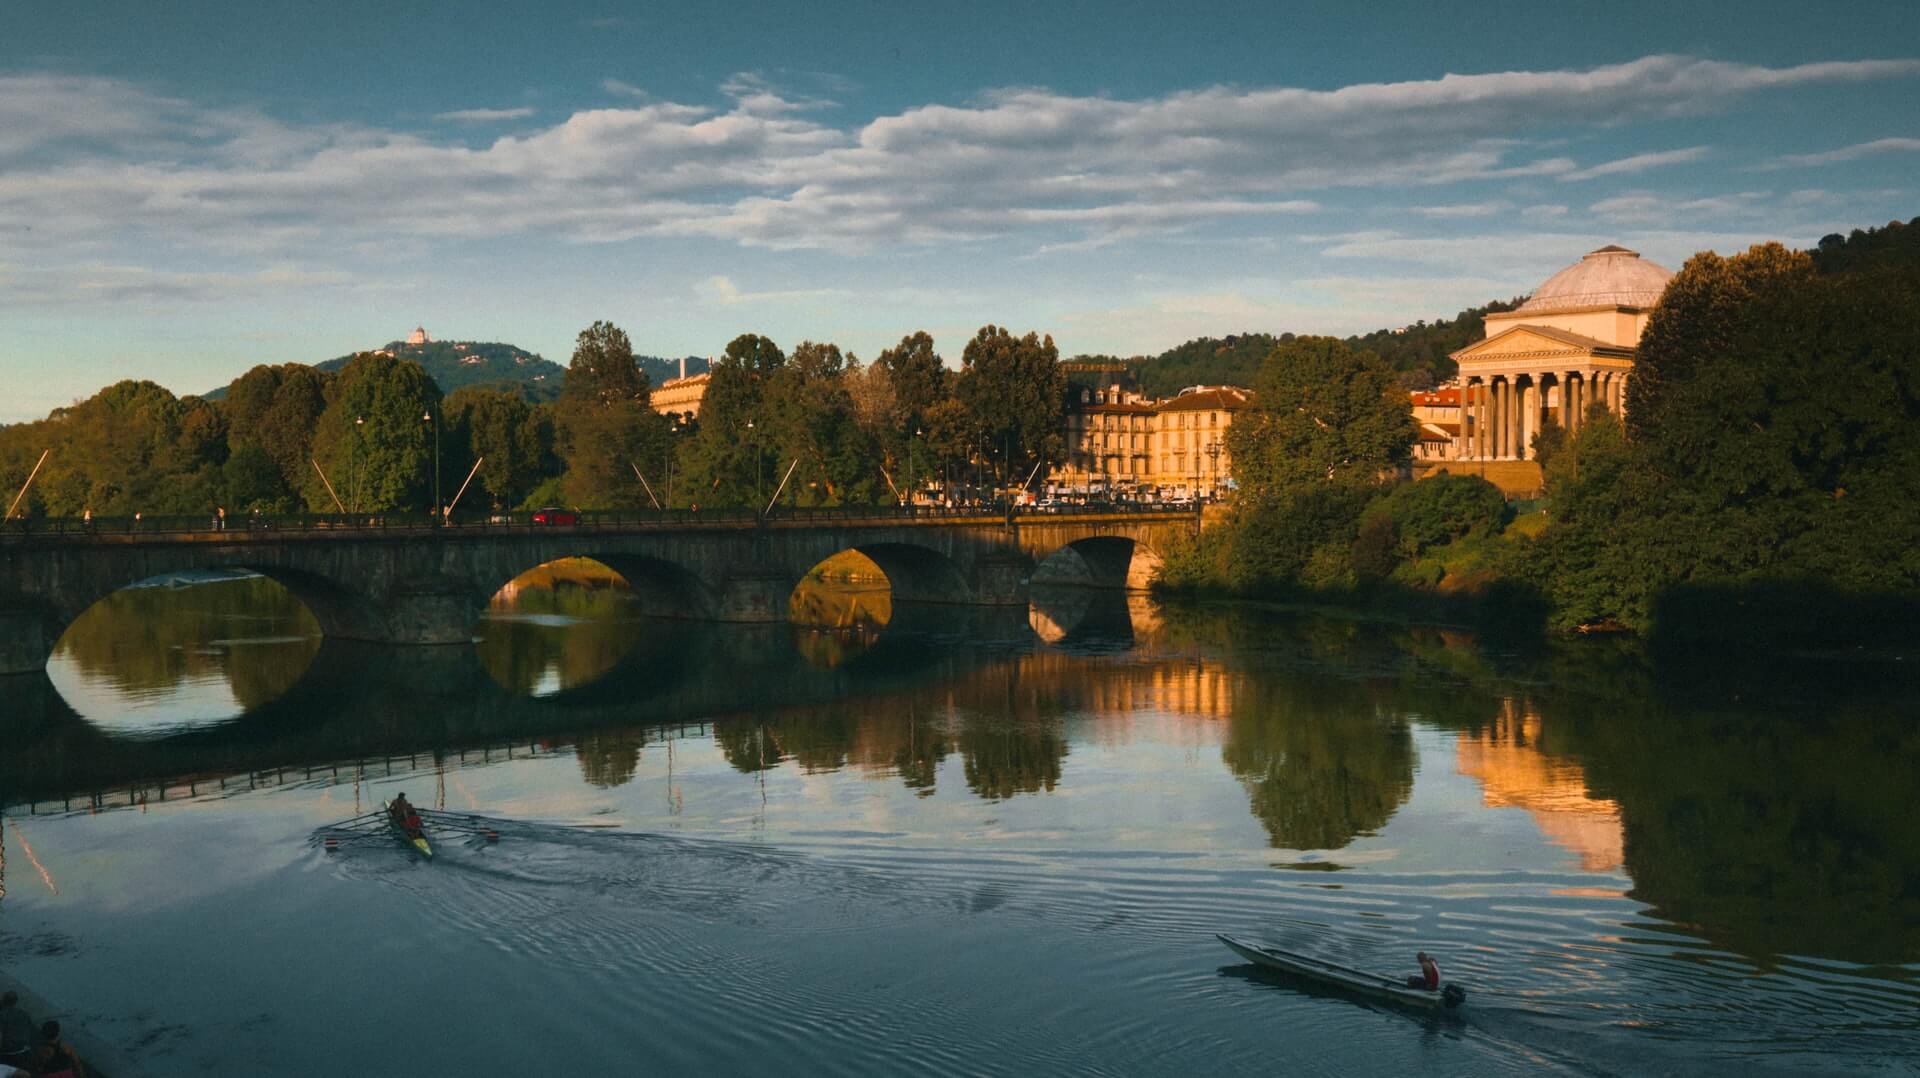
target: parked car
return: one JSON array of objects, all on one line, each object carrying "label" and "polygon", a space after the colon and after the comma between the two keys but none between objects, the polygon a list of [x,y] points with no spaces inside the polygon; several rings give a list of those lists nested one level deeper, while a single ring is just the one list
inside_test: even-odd
[{"label": "parked car", "polygon": [[576,511],[559,507],[544,507],[535,511],[532,517],[533,523],[540,525],[565,526],[579,525],[581,516]]}]

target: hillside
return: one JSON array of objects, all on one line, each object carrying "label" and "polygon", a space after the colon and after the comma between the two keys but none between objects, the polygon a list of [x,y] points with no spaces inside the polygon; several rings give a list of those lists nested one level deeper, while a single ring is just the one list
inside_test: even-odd
[{"label": "hillside", "polygon": [[[1129,361],[1135,385],[1150,396],[1166,397],[1192,385],[1251,385],[1260,363],[1276,344],[1293,339],[1294,334],[1249,333],[1193,339],[1156,356],[1137,357]],[[1397,329],[1382,329],[1346,338],[1354,348],[1374,351],[1412,387],[1425,387],[1453,376],[1456,367],[1448,355],[1483,335],[1485,314],[1513,309],[1524,297],[1506,301],[1495,301],[1431,322],[1423,320]],[[1074,357],[1079,361],[1109,360],[1113,357]]]},{"label": "hillside", "polygon": [[[532,401],[547,401],[558,397],[566,368],[508,343],[488,342],[434,341],[418,345],[396,341],[383,345],[380,350],[421,363],[444,394],[473,385],[514,390]],[[352,358],[350,354],[316,364],[319,369],[332,371],[343,368]]]},{"label": "hillside", "polygon": [[[377,349],[420,363],[445,395],[470,386],[482,386],[515,392],[536,403],[557,399],[564,381],[565,367],[511,344],[496,342],[434,341],[416,345],[394,340]],[[678,375],[680,360],[649,356],[635,357],[653,386]],[[314,364],[320,370],[335,371],[344,367],[352,358],[350,354]],[[689,357],[686,364],[689,374],[705,371],[708,363],[704,357]],[[203,395],[207,400],[225,397],[225,385]]]}]

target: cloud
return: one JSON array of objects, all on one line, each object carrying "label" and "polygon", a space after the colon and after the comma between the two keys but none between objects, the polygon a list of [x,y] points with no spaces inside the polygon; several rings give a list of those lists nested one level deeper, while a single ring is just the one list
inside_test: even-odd
[{"label": "cloud", "polygon": [[1410,207],[1409,212],[1419,216],[1431,219],[1458,219],[1479,218],[1497,215],[1508,210],[1508,204],[1501,201],[1489,201],[1477,203]]},{"label": "cloud", "polygon": [[467,123],[485,123],[526,118],[535,114],[535,108],[523,106],[523,107],[496,109],[490,108],[479,108],[449,111],[436,114],[435,119],[443,121]]},{"label": "cloud", "polygon": [[19,267],[0,265],[0,307],[34,308],[118,305],[209,303],[291,290],[354,287],[357,279],[344,272],[306,270],[295,267],[276,267],[250,272],[189,272],[156,270],[139,266],[93,264],[49,269],[24,270]]},{"label": "cloud", "polygon": [[[534,234],[587,243],[650,237],[711,237],[758,248],[863,251],[891,247],[1012,240],[1026,251],[1084,249],[1132,236],[1234,231],[1234,224],[1317,210],[1322,192],[1356,188],[1421,187],[1517,177],[1580,176],[1573,160],[1538,156],[1528,132],[1630,122],[1726,107],[1741,96],[1775,88],[1920,76],[1920,61],[1863,61],[1774,68],[1670,55],[1582,70],[1520,71],[1321,89],[1213,87],[1136,100],[1070,95],[1034,88],[996,90],[969,104],[916,106],[848,127],[824,120],[825,99],[796,96],[753,73],[729,78],[719,107],[650,100],[639,88],[607,78],[603,90],[631,100],[478,145],[369,126],[288,124],[242,110],[208,109],[116,80],[29,76],[0,80],[0,237],[41,258],[87,256],[120,244],[282,256],[299,248]],[[1652,167],[1653,153],[1588,168],[1595,175]],[[520,110],[467,110],[461,117],[503,119]]]},{"label": "cloud", "polygon": [[645,90],[639,87],[614,78],[604,78],[601,82],[601,89],[610,94],[641,99],[648,99],[651,95]]},{"label": "cloud", "polygon": [[1751,214],[1762,208],[1760,202],[1768,196],[1765,192],[1748,191],[1701,198],[1676,198],[1645,193],[1634,193],[1601,200],[1589,207],[1589,213],[1613,222],[1644,224],[1669,224],[1695,220],[1702,216],[1719,217]]},{"label": "cloud", "polygon": [[1645,153],[1614,160],[1563,174],[1558,177],[1562,182],[1581,181],[1605,176],[1640,173],[1655,168],[1701,160],[1712,151],[1709,146],[1695,146],[1676,150]]},{"label": "cloud", "polygon": [[828,289],[777,290],[754,292],[742,291],[729,276],[714,275],[694,284],[693,289],[694,296],[702,302],[714,305],[729,306],[748,304],[789,302],[797,300],[815,300],[848,295],[844,290]]},{"label": "cloud", "polygon": [[1764,167],[1770,169],[1824,165],[1852,161],[1867,157],[1891,153],[1920,152],[1920,138],[1889,137],[1820,153],[1784,156]]}]

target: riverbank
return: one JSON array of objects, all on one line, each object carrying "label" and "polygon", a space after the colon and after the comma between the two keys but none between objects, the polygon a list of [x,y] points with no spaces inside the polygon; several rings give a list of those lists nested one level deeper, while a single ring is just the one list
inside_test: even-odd
[{"label": "riverbank", "polygon": [[113,1046],[83,1028],[70,1010],[60,1007],[5,972],[0,970],[0,993],[11,992],[16,995],[20,1009],[30,1018],[36,1031],[47,1020],[59,1021],[61,1028],[61,1038],[78,1051],[92,1078],[144,1078],[146,1072]]}]

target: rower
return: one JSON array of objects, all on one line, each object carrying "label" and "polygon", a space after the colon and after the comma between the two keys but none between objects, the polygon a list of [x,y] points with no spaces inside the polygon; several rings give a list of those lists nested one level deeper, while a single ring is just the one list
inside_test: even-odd
[{"label": "rower", "polygon": [[421,830],[421,820],[416,810],[407,799],[402,791],[396,795],[389,807],[390,815],[406,830],[410,832]]},{"label": "rower", "polygon": [[1421,970],[1421,974],[1407,977],[1406,981],[1407,987],[1436,991],[1441,987],[1441,974],[1436,961],[1425,952],[1417,952],[1417,960]]}]

